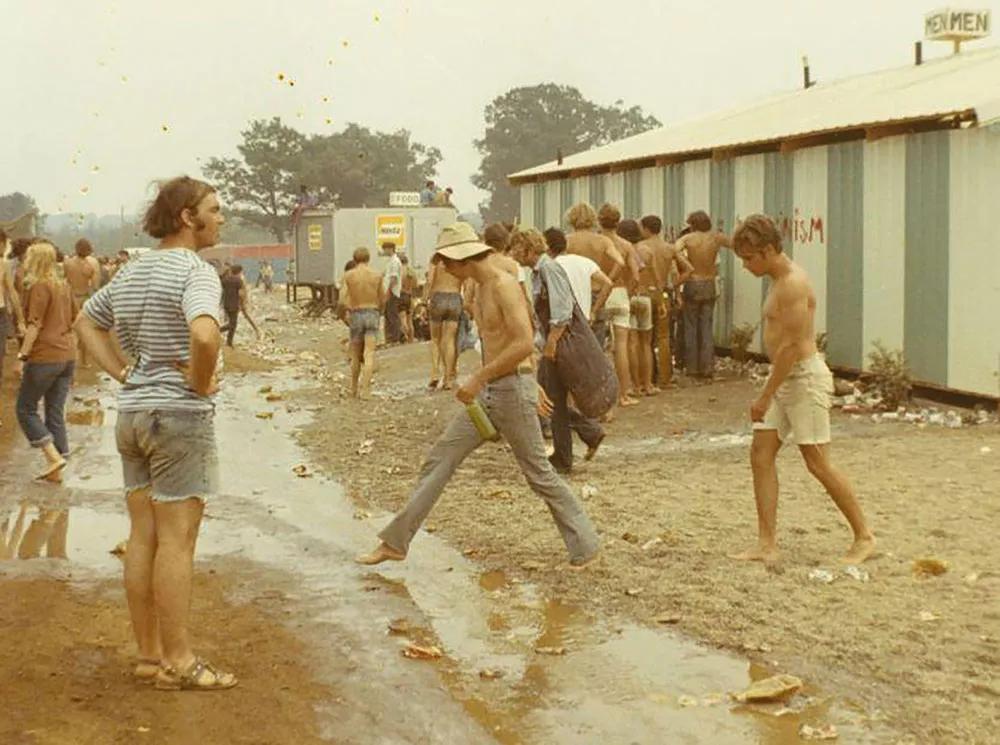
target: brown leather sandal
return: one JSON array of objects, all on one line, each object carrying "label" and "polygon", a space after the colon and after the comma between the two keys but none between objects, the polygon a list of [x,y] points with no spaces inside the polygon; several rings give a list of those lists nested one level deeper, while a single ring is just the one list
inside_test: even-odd
[{"label": "brown leather sandal", "polygon": [[[156,676],[155,686],[158,690],[173,691],[206,691],[230,689],[238,685],[238,679],[232,674],[218,670],[205,660],[197,658],[190,667],[183,673],[170,666],[163,666]],[[210,676],[210,680],[205,679]]]}]

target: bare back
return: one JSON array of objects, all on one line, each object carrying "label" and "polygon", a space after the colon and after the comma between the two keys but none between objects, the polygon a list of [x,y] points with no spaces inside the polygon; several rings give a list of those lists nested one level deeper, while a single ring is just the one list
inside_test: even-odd
[{"label": "bare back", "polygon": [[94,268],[86,258],[82,258],[78,256],[73,256],[65,259],[63,263],[64,272],[66,280],[75,295],[81,295],[89,293],[93,287],[95,272]]},{"label": "bare back", "polygon": [[717,275],[717,268],[716,263],[719,251],[724,246],[729,245],[728,237],[723,233],[716,231],[707,231],[690,233],[680,239],[677,244],[678,250],[686,248],[687,258],[693,268],[692,280],[705,280],[714,279]]},{"label": "bare back", "polygon": [[566,253],[584,256],[594,261],[606,275],[611,276],[615,268],[623,265],[623,258],[613,242],[604,235],[588,231],[575,231],[566,236],[567,245]]},{"label": "bare back", "polygon": [[815,293],[808,277],[804,270],[794,262],[790,262],[791,269],[788,274],[774,281],[771,286],[763,308],[764,327],[763,332],[764,347],[770,359],[774,360],[781,348],[793,344],[797,349],[796,361],[809,358],[817,353],[815,338],[814,323],[816,307]]},{"label": "bare back", "polygon": [[489,281],[476,285],[477,302],[474,309],[476,323],[483,343],[484,365],[489,363],[506,347],[525,334],[530,338],[532,334],[531,320],[524,302],[522,289],[517,279],[505,271],[497,271]]},{"label": "bare back", "polygon": [[651,239],[635,244],[634,248],[642,265],[638,280],[641,289],[654,288],[659,289],[663,287],[665,274],[662,274],[662,265],[657,262],[654,248]]},{"label": "bare back", "polygon": [[624,268],[614,281],[614,287],[631,288],[639,281],[639,256],[634,245],[627,240],[613,233],[605,233],[606,237],[613,242],[615,247],[623,258],[625,264]]},{"label": "bare back", "polygon": [[426,297],[431,297],[435,292],[450,293],[460,293],[462,288],[462,281],[444,269],[441,264],[432,264],[429,270]]},{"label": "bare back", "polygon": [[344,286],[347,292],[346,304],[349,309],[356,310],[367,308],[379,309],[381,305],[382,289],[382,276],[371,268],[366,262],[343,274]]}]

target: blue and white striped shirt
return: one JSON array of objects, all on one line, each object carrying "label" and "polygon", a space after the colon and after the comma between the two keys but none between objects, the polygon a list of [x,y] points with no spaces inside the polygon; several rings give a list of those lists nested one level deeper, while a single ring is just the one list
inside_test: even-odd
[{"label": "blue and white striped shirt", "polygon": [[190,363],[190,322],[201,316],[209,316],[219,322],[221,286],[216,270],[187,248],[154,249],[127,263],[110,282],[86,302],[82,312],[105,331],[114,328],[123,351],[136,362],[134,368],[118,394],[118,407],[123,412],[157,410],[211,411],[214,407],[213,399],[195,394],[174,363]]}]

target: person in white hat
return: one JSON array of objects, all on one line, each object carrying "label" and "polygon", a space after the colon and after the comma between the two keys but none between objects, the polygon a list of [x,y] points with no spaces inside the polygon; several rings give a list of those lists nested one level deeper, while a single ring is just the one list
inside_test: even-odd
[{"label": "person in white hat", "polygon": [[[483,366],[458,388],[455,396],[465,405],[478,399],[498,431],[507,441],[530,487],[545,501],[568,550],[571,568],[583,568],[598,555],[599,541],[592,524],[578,499],[548,461],[537,414],[539,390],[527,360],[533,352],[533,330],[521,288],[515,278],[486,259],[491,250],[467,223],[457,223],[441,230],[435,256],[449,273],[462,280],[471,279],[477,284],[476,320],[483,343]],[[381,544],[372,552],[358,557],[359,564],[377,564],[387,560],[401,561],[406,557],[411,540],[439,498],[455,470],[484,440],[468,415],[463,411],[458,412],[429,452],[408,503],[380,533]]]}]

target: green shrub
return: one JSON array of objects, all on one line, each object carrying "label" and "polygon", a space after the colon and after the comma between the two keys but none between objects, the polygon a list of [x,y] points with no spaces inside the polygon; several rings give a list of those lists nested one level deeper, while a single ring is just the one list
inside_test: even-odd
[{"label": "green shrub", "polygon": [[873,388],[880,396],[884,404],[888,410],[893,410],[910,399],[912,387],[912,380],[902,350],[889,350],[877,340],[874,345],[874,350],[869,354],[870,366],[870,373],[867,377]]}]

